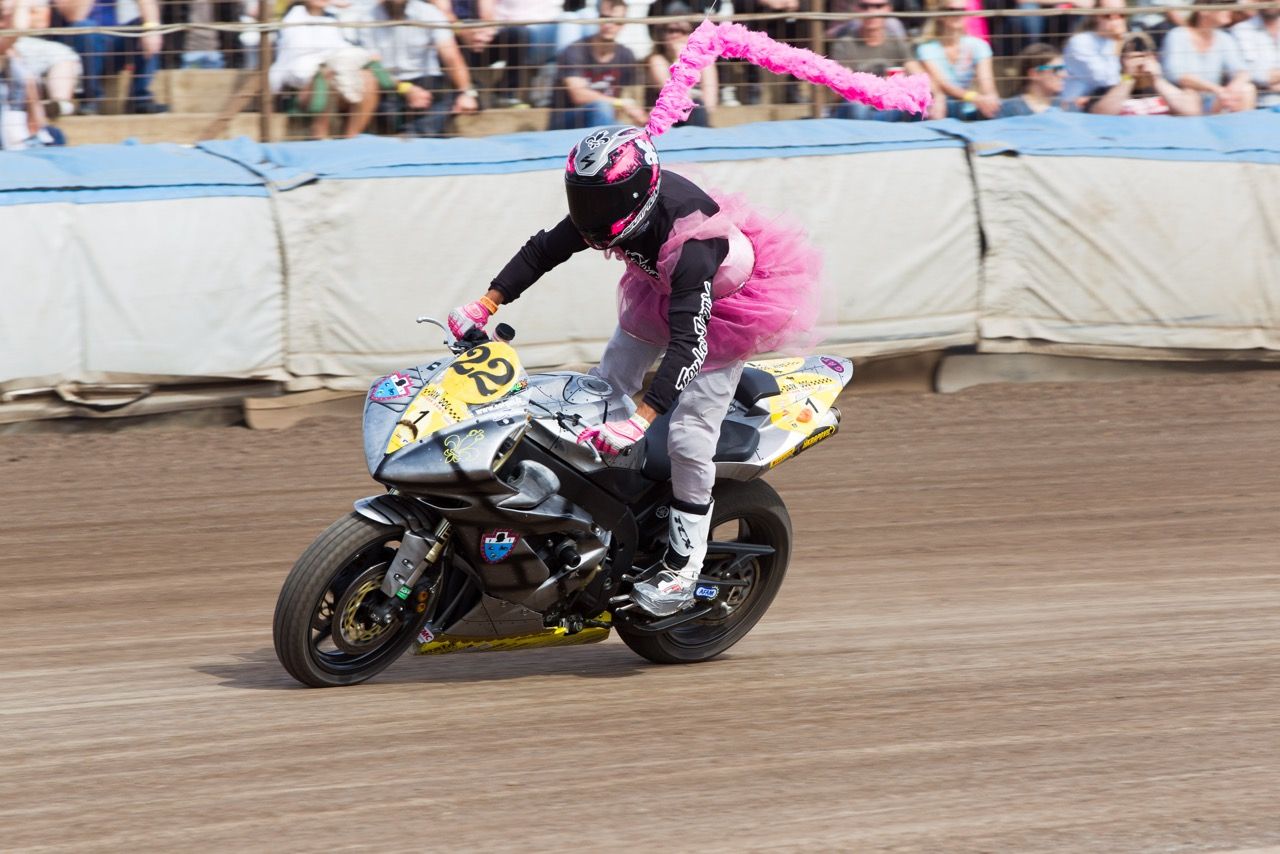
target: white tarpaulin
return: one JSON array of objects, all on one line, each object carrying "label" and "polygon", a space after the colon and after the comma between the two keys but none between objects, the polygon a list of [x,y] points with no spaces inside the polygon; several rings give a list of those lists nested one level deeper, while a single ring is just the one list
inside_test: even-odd
[{"label": "white tarpaulin", "polygon": [[975,158],[980,203],[988,241],[981,333],[984,339],[1036,339],[1074,345],[1200,350],[1280,349],[1280,167],[1252,163],[1117,159],[1074,157],[994,157]]},{"label": "white tarpaulin", "polygon": [[[438,347],[439,331],[413,323],[419,313],[443,318],[452,307],[482,295],[492,278],[535,230],[551,227],[566,214],[562,176],[558,169],[511,174],[321,181],[280,195],[290,282],[289,371],[301,376],[367,377],[417,359]],[[764,210],[800,220],[824,255],[831,345],[859,356],[974,343],[979,272],[978,226],[964,151],[954,148],[909,152],[877,152],[836,157],[773,158],[670,166],[706,186],[746,194]],[[623,265],[587,250],[552,272],[500,315],[517,330],[523,358],[532,366],[596,360],[616,323],[616,285]]]},{"label": "white tarpaulin", "polygon": [[283,361],[284,293],[278,244],[267,198],[209,197],[77,205],[56,203],[0,206],[0,233],[14,250],[6,253],[4,286],[0,290],[0,389],[41,387],[62,381],[94,383],[139,379],[280,377]]}]

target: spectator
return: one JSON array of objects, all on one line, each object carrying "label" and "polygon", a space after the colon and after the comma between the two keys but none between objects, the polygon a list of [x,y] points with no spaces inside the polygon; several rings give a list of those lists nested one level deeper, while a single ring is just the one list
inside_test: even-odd
[{"label": "spectator", "polygon": [[[1171,9],[1162,13],[1158,12],[1149,12],[1136,14],[1130,19],[1130,23],[1136,28],[1140,28],[1152,37],[1157,48],[1161,46],[1165,37],[1170,30],[1176,27],[1185,26],[1187,22],[1187,13]],[[1141,7],[1165,5],[1165,0],[1138,0],[1134,5]]]},{"label": "spectator", "polygon": [[[394,90],[383,93],[379,110],[391,132],[406,132],[416,135],[443,135],[446,121],[451,114],[475,112],[478,108],[478,92],[473,88],[469,70],[452,32],[448,29],[411,26],[361,28],[360,44],[377,56],[383,69],[390,75]],[[381,0],[364,16],[373,22],[398,21],[445,24],[447,19],[442,11],[425,0]],[[454,88],[449,90],[443,82],[446,73]]]},{"label": "spectator", "polygon": [[[523,65],[528,45],[528,35],[523,27],[502,27],[494,26],[461,28],[454,34],[469,69],[502,68],[501,75],[497,84],[498,106],[523,106],[527,96],[528,76]],[[493,0],[432,0],[433,4],[442,10],[449,21],[494,21]]]},{"label": "spectator", "polygon": [[[994,117],[1001,107],[995,84],[991,49],[987,42],[965,33],[966,25],[964,16],[953,15],[947,17],[930,19],[925,29],[926,42],[918,46],[917,55],[934,84],[939,108],[944,109],[947,117],[969,120]],[[949,12],[963,12],[968,8],[965,0],[945,0],[942,10]],[[936,111],[930,117],[938,117]]]},{"label": "spectator", "polygon": [[1121,76],[1114,86],[1100,88],[1090,95],[1088,109],[1090,113],[1112,115],[1197,115],[1201,112],[1199,99],[1195,93],[1184,90],[1164,78],[1156,53],[1154,39],[1144,31],[1135,31],[1124,39],[1121,51]]},{"label": "spectator", "polygon": [[1019,54],[1019,79],[1023,80],[1022,92],[1017,96],[1003,101],[998,116],[1002,118],[1017,116],[1033,115],[1062,108],[1061,98],[1064,86],[1065,65],[1061,54],[1051,45],[1045,43],[1031,44]]},{"label": "spectator", "polygon": [[1280,9],[1270,8],[1258,12],[1248,19],[1234,26],[1231,31],[1239,46],[1243,58],[1250,71],[1258,93],[1259,106],[1270,107],[1280,105]]},{"label": "spectator", "polygon": [[[240,21],[246,5],[239,0],[160,0],[161,23],[166,26],[192,24],[197,28],[175,30],[164,34],[160,65],[165,68],[208,68],[245,67],[247,63],[240,50],[242,43],[239,34],[228,31],[216,31],[200,25],[231,23]],[[256,3],[253,16],[256,20]]]},{"label": "spectator", "polygon": [[[68,45],[49,39],[20,35],[13,46],[13,50],[27,73],[31,76],[51,104],[56,116],[67,116],[75,113],[74,94],[83,70],[81,59]],[[17,0],[14,15],[14,29],[45,29],[51,26],[51,12],[48,0]]]},{"label": "spectator", "polygon": [[[18,37],[0,35],[0,150],[20,150],[36,146],[63,144],[64,140],[56,128],[46,127],[46,119],[38,94],[35,80],[12,50]],[[17,25],[14,0],[0,0],[0,30],[22,28]]]},{"label": "spectator", "polygon": [[[1250,72],[1235,40],[1221,29],[1230,22],[1230,12],[1225,10],[1197,10],[1190,15],[1189,26],[1174,29],[1165,38],[1162,56],[1169,77],[1181,87],[1201,94],[1203,111],[1207,113],[1234,112],[1254,109],[1258,94],[1250,80]],[[1235,0],[1208,0],[1216,5]]]},{"label": "spectator", "polygon": [[[639,126],[647,121],[647,112],[627,95],[627,90],[637,88],[639,80],[636,58],[629,49],[615,42],[621,23],[602,23],[595,35],[586,37],[566,47],[558,57],[559,79],[549,129],[580,128],[616,124],[619,116]],[[622,17],[625,13],[625,0],[600,0],[599,7],[601,17]]]},{"label": "spectator", "polygon": [[[563,0],[492,0],[491,12],[493,19],[500,22],[519,21],[540,21],[541,23],[519,26],[525,31],[527,48],[525,64],[535,68],[549,62],[555,55],[557,47],[558,19],[563,13]],[[626,10],[624,2],[621,16],[625,16]]]},{"label": "spectator", "polygon": [[1068,41],[1064,50],[1064,61],[1067,71],[1067,78],[1064,88],[1064,100],[1079,107],[1091,93],[1101,88],[1111,88],[1120,80],[1120,47],[1126,33],[1126,18],[1122,10],[1127,0],[1098,0],[1098,9],[1106,11],[1088,17],[1085,30],[1072,36]]},{"label": "spectator", "polygon": [[[763,31],[776,41],[807,47],[809,42],[808,22],[801,19],[788,17],[744,22],[748,28]],[[807,0],[734,0],[733,7],[735,14],[765,14],[809,11]],[[743,103],[760,103],[763,97],[762,84],[764,70],[753,64],[745,63],[746,84],[741,91]],[[793,78],[788,79],[783,100],[793,103],[803,100],[801,85]]]},{"label": "spectator", "polygon": [[[690,21],[672,21],[656,26],[653,51],[646,60],[647,102],[652,107],[660,90],[670,78],[670,67],[685,46],[694,27]],[[718,104],[718,76],[715,63],[711,63],[701,73],[699,85],[691,90],[690,94],[696,105],[685,124],[706,127]],[[691,9],[682,3],[673,3],[664,11],[663,15],[686,15],[691,13]]]},{"label": "spectator", "polygon": [[[884,77],[899,73],[921,73],[924,69],[915,59],[900,22],[888,16],[892,9],[890,0],[859,0],[855,11],[868,13],[873,16],[848,22],[849,26],[840,29],[828,49],[830,57],[853,71],[869,73]],[[834,106],[831,113],[834,118],[891,121],[915,120],[915,117],[898,110],[877,110],[861,103],[843,102]]]},{"label": "spectator", "polygon": [[[133,67],[130,94],[125,106],[127,112],[145,114],[168,112],[169,108],[154,101],[150,91],[151,81],[159,67],[160,35],[155,32],[146,32],[139,36],[110,35],[103,33],[78,33],[56,38],[72,47],[81,58],[84,70],[83,95],[79,107],[81,113],[90,115],[100,113],[104,77],[118,73],[126,66]],[[53,26],[83,29],[96,27],[141,26],[146,29],[160,27],[158,0],[53,0]]]},{"label": "spectator", "polygon": [[372,54],[346,41],[336,23],[338,18],[326,12],[327,0],[300,0],[284,16],[281,23],[310,25],[281,28],[275,47],[276,57],[268,73],[272,93],[297,92],[297,103],[304,112],[311,115],[312,137],[323,139],[329,137],[331,116],[341,109],[347,112],[344,135],[355,136],[367,129],[378,103],[379,84],[370,66]]},{"label": "spectator", "polygon": [[1003,16],[992,20],[991,24],[994,31],[991,42],[996,53],[1002,56],[1020,55],[1021,51],[1033,45],[1050,43],[1057,44],[1064,39],[1069,28],[1064,16],[1043,14],[1065,5],[1061,0],[996,0],[995,8],[1042,13],[1013,16]]}]

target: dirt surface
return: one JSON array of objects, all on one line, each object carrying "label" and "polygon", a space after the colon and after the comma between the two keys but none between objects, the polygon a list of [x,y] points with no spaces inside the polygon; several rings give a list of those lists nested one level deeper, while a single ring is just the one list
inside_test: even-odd
[{"label": "dirt surface", "polygon": [[1229,850],[1280,844],[1280,381],[1265,376],[1132,383],[987,387],[952,396],[902,394],[846,400],[845,430],[771,477],[791,506],[799,546],[778,602],[754,632],[717,662],[682,669],[645,664],[616,639],[591,647],[403,660],[363,687],[322,691],[297,688],[273,658],[270,619],[282,577],[315,534],[373,488],[364,474],[356,423],[319,419],[278,434],[233,428],[0,438],[0,646],[0,848],[12,850],[538,850],[625,845],[665,850],[1140,851]]}]

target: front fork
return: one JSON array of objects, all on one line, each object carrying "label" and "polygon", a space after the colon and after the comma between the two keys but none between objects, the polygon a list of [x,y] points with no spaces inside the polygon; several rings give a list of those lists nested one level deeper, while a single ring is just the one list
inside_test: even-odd
[{"label": "front fork", "polygon": [[401,540],[401,544],[387,570],[380,588],[387,597],[387,601],[371,608],[374,620],[387,626],[403,611],[415,585],[419,582],[426,570],[438,560],[446,547],[451,536],[452,527],[449,521],[441,520],[433,533],[427,536],[408,530]]}]

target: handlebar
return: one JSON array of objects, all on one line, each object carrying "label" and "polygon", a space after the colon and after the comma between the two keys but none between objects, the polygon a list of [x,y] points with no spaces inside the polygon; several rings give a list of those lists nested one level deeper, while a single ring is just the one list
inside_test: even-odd
[{"label": "handlebar", "polygon": [[448,349],[456,355],[481,344],[487,343],[492,340],[496,340],[506,343],[513,341],[516,333],[513,327],[505,323],[498,323],[494,329],[494,335],[492,339],[481,328],[474,328],[460,339],[453,338],[452,333],[446,324],[435,318],[424,315],[416,318],[417,323],[430,323],[442,329],[449,337],[443,342]]}]

